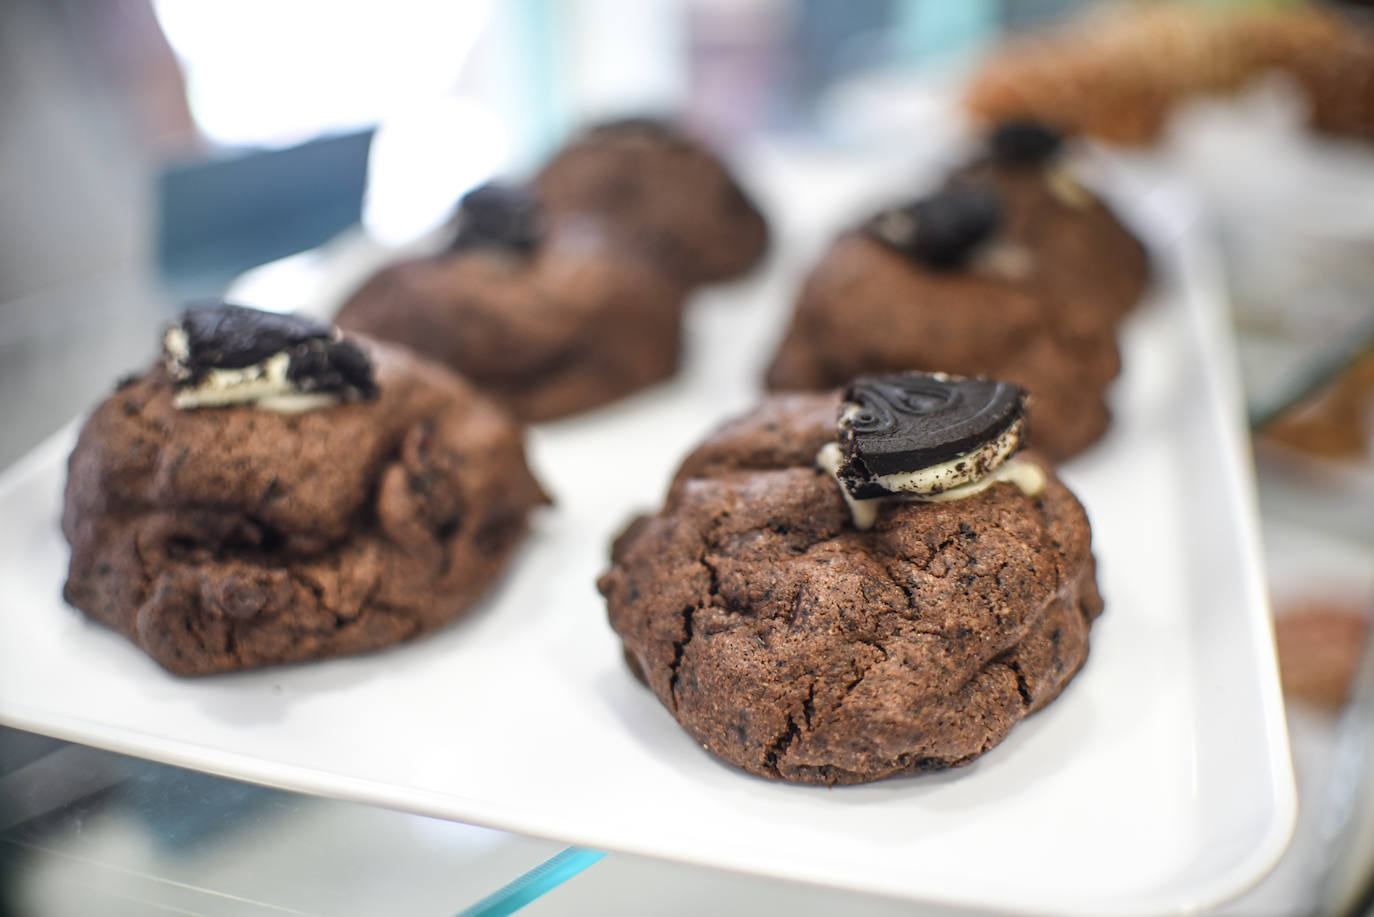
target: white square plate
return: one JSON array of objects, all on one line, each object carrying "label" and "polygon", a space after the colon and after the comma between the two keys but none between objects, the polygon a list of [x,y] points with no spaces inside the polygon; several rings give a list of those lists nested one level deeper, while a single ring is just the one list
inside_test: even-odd
[{"label": "white square plate", "polygon": [[[614,407],[532,431],[532,459],[556,499],[499,587],[475,614],[422,642],[355,658],[194,680],[170,677],[124,640],[63,605],[60,594],[68,553],[57,526],[69,429],[0,477],[0,720],[8,725],[236,778],[600,847],[912,899],[1011,911],[1114,914],[1191,910],[1236,894],[1265,874],[1288,842],[1296,806],[1257,547],[1253,492],[1221,293],[1207,248],[1184,219],[1157,239],[1158,291],[1126,325],[1123,375],[1113,392],[1117,421],[1106,439],[1063,471],[1090,511],[1106,611],[1094,628],[1089,663],[1054,704],[1016,727],[1004,743],[965,769],[859,787],[824,789],[764,781],[723,765],[698,748],[626,669],[593,582],[606,563],[608,541],[634,510],[655,506],[677,461],[717,421],[750,405],[800,272],[823,236],[784,229],[770,268],[751,283],[702,296],[690,320],[690,361],[678,380]],[[776,178],[775,195],[824,186],[846,199],[864,182],[826,184],[802,167]]]}]

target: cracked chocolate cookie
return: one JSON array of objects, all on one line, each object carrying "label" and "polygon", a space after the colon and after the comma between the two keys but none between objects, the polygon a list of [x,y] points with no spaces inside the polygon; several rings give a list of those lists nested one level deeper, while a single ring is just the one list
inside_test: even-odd
[{"label": "cracked chocolate cookie", "polygon": [[838,238],[807,277],[786,334],[767,372],[766,383],[771,390],[828,390],[861,373],[937,370],[1003,378],[1031,392],[1029,415],[1037,449],[1056,462],[1079,452],[1101,436],[1110,422],[1104,391],[1120,369],[1112,321],[1102,309],[1067,309],[1037,278],[1037,255],[1007,234],[1006,215],[1016,209],[990,184],[957,182],[929,197],[880,212],[863,226]]},{"label": "cracked chocolate cookie", "polygon": [[[1103,608],[1094,577],[1088,520],[1076,499],[1038,460],[1017,454],[1001,466],[1020,464],[1023,476],[1002,477],[974,493],[942,502],[894,491],[866,530],[857,526],[849,494],[817,458],[837,445],[851,463],[871,454],[898,455],[870,437],[875,415],[859,417],[870,398],[852,389],[845,393],[777,395],[715,433],[683,462],[660,513],[635,520],[614,543],[611,569],[598,581],[629,666],[691,735],[715,756],[759,776],[816,784],[858,783],[969,763],[1002,740],[1015,723],[1053,700],[1086,660],[1090,624]],[[1016,429],[1016,407],[982,414],[968,406],[1002,404],[1007,394],[989,390],[967,393],[957,411],[990,443]],[[932,403],[879,395],[899,436],[929,423]],[[951,456],[924,454],[920,462],[957,459],[973,446]],[[842,396],[859,398],[842,409]],[[851,434],[841,428],[848,412]]]},{"label": "cracked chocolate cookie", "polygon": [[546,164],[534,181],[552,214],[594,214],[608,221],[625,247],[641,251],[688,285],[731,279],[746,272],[761,259],[768,244],[768,231],[762,215],[715,155],[665,122],[638,118],[600,124],[575,137]]},{"label": "cracked chocolate cookie", "polygon": [[325,324],[228,306],[194,309],[167,331],[163,361],[120,386],[87,420],[69,462],[62,527],[72,551],[64,597],[85,614],[120,631],[173,674],[196,675],[361,652],[419,636],[461,616],[496,579],[525,532],[528,512],[547,500],[524,462],[521,426],[450,371],[393,346],[343,336]]},{"label": "cracked chocolate cookie", "polygon": [[1138,303],[1150,278],[1146,250],[1099,197],[1077,179],[1068,156],[1069,139],[1047,125],[1028,119],[998,124],[988,135],[985,156],[955,174],[952,182],[994,187],[1004,205],[1002,236],[1012,246],[1024,252],[1028,282],[1044,290],[1045,303],[1061,313],[1060,321],[1070,329],[1098,317],[1117,322]]},{"label": "cracked chocolate cookie", "polygon": [[346,301],[335,318],[340,327],[404,345],[459,372],[526,421],[554,419],[605,404],[672,376],[679,365],[683,289],[646,263],[618,255],[600,222],[586,217],[551,218],[528,189],[488,185],[466,195],[458,212],[455,240],[449,250],[436,256],[412,259],[381,269]]}]

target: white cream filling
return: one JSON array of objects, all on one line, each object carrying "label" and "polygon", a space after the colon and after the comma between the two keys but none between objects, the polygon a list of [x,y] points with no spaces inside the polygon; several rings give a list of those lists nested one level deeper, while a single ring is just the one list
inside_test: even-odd
[{"label": "white cream filling", "polygon": [[876,522],[879,505],[883,498],[855,499],[839,479],[838,472],[843,462],[843,452],[837,442],[830,442],[821,448],[817,454],[815,461],[816,466],[830,475],[836,482],[851,514],[852,521],[857,529],[864,530],[871,529]]},{"label": "white cream filling", "polygon": [[1028,496],[1035,497],[1042,493],[1047,481],[1045,473],[1036,463],[1017,457],[1006,460],[981,478],[937,493],[916,493],[907,491],[889,496],[861,499],[853,498],[838,477],[838,472],[843,460],[843,453],[838,443],[832,442],[822,447],[815,459],[817,467],[831,475],[835,479],[848,508],[855,528],[861,530],[869,530],[876,524],[879,508],[885,501],[894,500],[913,502],[946,502],[972,497],[998,482],[1012,483]]},{"label": "white cream filling", "polygon": [[1046,183],[1053,196],[1067,206],[1077,209],[1085,209],[1091,206],[1095,199],[1093,194],[1078,180],[1073,171],[1067,164],[1060,162],[1046,167],[1044,174]]},{"label": "white cream filling", "polygon": [[914,241],[917,231],[916,221],[912,215],[900,209],[893,209],[883,213],[874,221],[873,230],[890,244],[900,247],[907,247]]},{"label": "white cream filling", "polygon": [[972,451],[921,469],[875,476],[872,481],[888,491],[932,495],[961,487],[977,481],[980,477],[1003,463],[1019,446],[1024,424],[1019,420],[995,439]]},{"label": "white cream filling", "polygon": [[185,378],[188,373],[186,366],[190,359],[189,339],[184,329],[179,325],[174,325],[167,330],[164,336],[164,349],[171,358],[168,364],[169,371],[175,378]]},{"label": "white cream filling", "polygon": [[1002,482],[1014,484],[1026,495],[1032,497],[1038,496],[1043,492],[1047,480],[1044,472],[1036,463],[1020,458],[1011,458],[1000,465],[985,476],[968,484],[946,490],[940,493],[918,496],[921,502],[947,502],[969,497],[981,492],[996,483]]},{"label": "white cream filling", "polygon": [[1026,247],[1005,241],[999,241],[985,246],[973,259],[970,266],[973,271],[983,275],[1010,282],[1016,282],[1028,279],[1035,273],[1035,259],[1033,253]]},{"label": "white cream filling", "polygon": [[[298,412],[333,405],[341,399],[332,392],[300,392],[287,376],[291,358],[285,353],[279,352],[259,363],[239,368],[211,369],[197,386],[180,389],[174,397],[174,406],[183,409],[250,403],[265,410],[286,413]],[[169,345],[168,352],[175,360],[178,356]]]}]

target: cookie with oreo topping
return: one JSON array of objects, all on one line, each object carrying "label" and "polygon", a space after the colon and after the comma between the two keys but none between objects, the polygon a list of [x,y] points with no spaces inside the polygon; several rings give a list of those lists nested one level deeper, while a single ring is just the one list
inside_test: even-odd
[{"label": "cookie with oreo topping", "polygon": [[400,343],[459,372],[526,421],[548,420],[604,405],[671,376],[679,365],[684,288],[647,262],[622,256],[603,221],[589,216],[551,214],[531,187],[489,184],[466,194],[453,220],[453,241],[445,251],[388,265],[365,282],[341,307],[335,320],[345,329]]},{"label": "cookie with oreo topping", "polygon": [[714,153],[665,120],[629,118],[591,126],[557,151],[533,181],[552,214],[594,214],[606,222],[623,248],[648,258],[687,286],[726,280],[743,275],[760,261],[768,244],[767,225],[757,207]]},{"label": "cookie with oreo topping", "polygon": [[453,236],[450,246],[453,251],[488,248],[513,254],[529,255],[535,251],[543,241],[547,229],[544,208],[529,187],[503,182],[488,182],[466,193],[461,200],[452,220]]},{"label": "cookie with oreo topping", "polygon": [[846,391],[769,396],[752,413],[724,425],[688,456],[674,478],[662,509],[632,522],[613,545],[610,569],[597,582],[630,668],[698,744],[721,759],[760,777],[823,785],[860,783],[968,764],[999,743],[1018,722],[1056,699],[1087,659],[1090,627],[1103,608],[1095,579],[1089,521],[1077,500],[1039,457],[1022,453],[1001,463],[1033,469],[1035,480],[1006,475],[955,499],[929,500],[891,491],[882,498],[870,528],[858,524],[853,498],[820,459],[832,447],[869,465],[868,472],[918,471],[993,442],[1019,422],[1016,389],[989,381],[901,375],[856,383]]},{"label": "cookie with oreo topping", "polygon": [[1094,319],[1118,322],[1139,302],[1150,280],[1147,251],[1109,206],[1079,179],[1072,158],[1072,140],[1046,123],[1020,118],[995,125],[987,133],[982,154],[955,173],[950,182],[959,187],[993,189],[1003,203],[1003,237],[1027,254],[1027,282],[1043,288],[1048,302],[1062,311],[1064,323],[1085,323]]},{"label": "cookie with oreo topping", "polygon": [[[89,617],[116,629],[175,675],[200,675],[367,651],[421,636],[463,616],[495,582],[522,539],[530,511],[547,500],[525,463],[522,426],[454,373],[399,347],[349,335],[310,320],[221,305],[194,308],[166,330],[163,357],[105,398],[85,423],[69,460],[62,528],[72,550],[64,597]],[[184,397],[218,378],[215,399]]]},{"label": "cookie with oreo topping", "polygon": [[835,241],[806,278],[788,328],[767,372],[766,383],[772,390],[827,390],[862,374],[937,370],[1006,380],[1030,392],[1029,415],[1036,448],[1056,461],[1072,456],[1094,442],[1109,425],[1104,391],[1120,369],[1113,324],[1101,311],[1068,308],[1039,278],[1035,253],[1007,232],[1012,206],[991,184],[953,182],[931,195],[885,209]]},{"label": "cookie with oreo topping", "polygon": [[267,312],[227,303],[208,303],[190,307],[163,335],[165,368],[177,385],[175,405],[183,408],[255,402],[276,410],[299,410],[343,400],[367,399],[377,395],[370,362],[363,350],[332,327],[302,316]]}]

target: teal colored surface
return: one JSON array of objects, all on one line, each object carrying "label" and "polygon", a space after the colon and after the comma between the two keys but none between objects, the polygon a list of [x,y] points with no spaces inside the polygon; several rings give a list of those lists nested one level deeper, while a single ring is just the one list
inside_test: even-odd
[{"label": "teal colored surface", "polygon": [[998,34],[1001,20],[1001,3],[996,0],[962,0],[958,2],[936,2],[932,0],[903,0],[894,7],[894,20],[891,27],[891,35],[897,58],[921,64],[936,62],[971,51]]},{"label": "teal colored surface", "polygon": [[580,873],[605,857],[607,852],[574,847],[569,847],[460,913],[456,917],[502,917],[513,913]]}]

